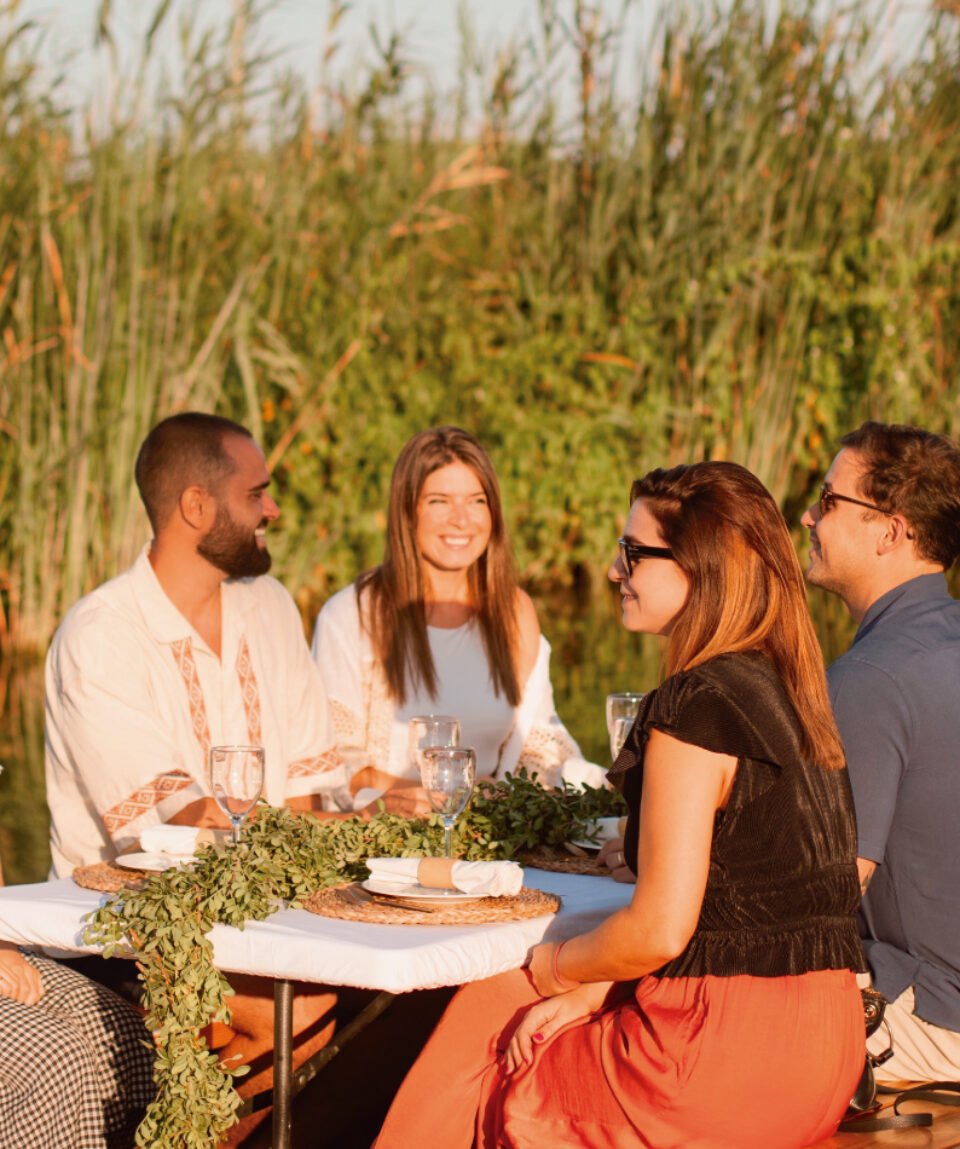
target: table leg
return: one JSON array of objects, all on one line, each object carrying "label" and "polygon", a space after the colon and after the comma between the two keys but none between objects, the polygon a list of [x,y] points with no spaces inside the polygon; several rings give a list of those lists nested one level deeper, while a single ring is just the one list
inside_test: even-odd
[{"label": "table leg", "polygon": [[274,985],[274,1082],[273,1086],[272,1149],[291,1149],[292,1141],[292,1021],[293,983],[285,979],[276,979]]}]

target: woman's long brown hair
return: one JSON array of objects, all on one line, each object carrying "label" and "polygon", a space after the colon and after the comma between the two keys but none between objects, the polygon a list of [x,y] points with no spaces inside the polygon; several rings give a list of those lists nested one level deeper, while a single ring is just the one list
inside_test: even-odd
[{"label": "woman's long brown hair", "polygon": [[390,489],[386,545],[382,564],[357,579],[357,592],[373,646],[395,701],[402,706],[410,690],[421,686],[434,698],[437,692],[437,676],[427,634],[425,582],[416,543],[417,505],[425,481],[431,473],[451,463],[461,462],[476,474],[487,500],[491,521],[490,541],[484,553],[468,571],[471,596],[496,695],[503,693],[512,706],[518,705],[522,693],[518,675],[517,581],[505,528],[498,480],[491,460],[477,440],[458,427],[442,426],[418,433],[405,444],[395,464]]},{"label": "woman's long brown hair", "polygon": [[736,463],[706,462],[652,471],[631,486],[631,504],[640,497],[658,522],[660,533],[689,580],[690,590],[669,637],[666,671],[671,674],[690,669],[724,653],[756,651],[766,654],[776,667],[799,720],[809,760],[831,769],[843,766],[845,758],[828,696],[824,664],[807,606],[803,576],[785,520],[771,495],[754,475]]}]

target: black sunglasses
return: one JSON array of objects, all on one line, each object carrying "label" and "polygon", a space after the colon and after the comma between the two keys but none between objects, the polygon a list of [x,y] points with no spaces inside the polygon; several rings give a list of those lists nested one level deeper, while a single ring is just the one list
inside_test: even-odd
[{"label": "black sunglasses", "polygon": [[892,513],[874,504],[840,494],[824,485],[820,487],[818,502],[819,511],[821,518],[828,514],[833,508],[836,502],[841,501],[846,502],[879,512],[886,515]]},{"label": "black sunglasses", "polygon": [[669,548],[643,545],[632,542],[622,537],[618,541],[620,559],[628,577],[632,575],[634,565],[642,558],[652,558],[673,559],[673,551]]}]

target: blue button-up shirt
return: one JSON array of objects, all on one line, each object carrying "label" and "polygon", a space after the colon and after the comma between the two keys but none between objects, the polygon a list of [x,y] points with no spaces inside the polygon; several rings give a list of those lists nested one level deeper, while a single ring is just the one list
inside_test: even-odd
[{"label": "blue button-up shirt", "polygon": [[832,702],[847,757],[858,822],[859,855],[879,863],[861,910],[861,930],[875,985],[890,1001],[914,985],[917,1015],[934,1024],[960,1032],[960,603],[949,595],[943,574],[929,574],[910,580],[881,597],[865,614],[850,650],[833,664],[828,673]]}]

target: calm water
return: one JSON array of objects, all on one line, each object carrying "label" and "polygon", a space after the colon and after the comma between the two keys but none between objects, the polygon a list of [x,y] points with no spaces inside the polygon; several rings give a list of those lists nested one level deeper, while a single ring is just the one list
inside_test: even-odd
[{"label": "calm water", "polygon": [[[552,674],[559,713],[589,759],[605,765],[609,755],[604,714],[604,697],[611,691],[647,689],[656,684],[658,660],[655,642],[628,634],[619,626],[619,609],[615,596],[605,594],[584,608],[571,613],[569,600],[555,598],[537,603],[544,630],[553,647]],[[49,868],[48,826],[44,792],[43,749],[43,695],[42,664],[0,665],[0,762],[5,767],[0,779],[0,854],[7,883],[42,880]]]}]

